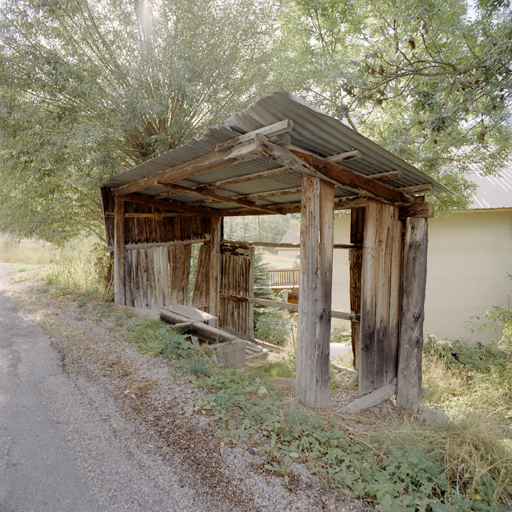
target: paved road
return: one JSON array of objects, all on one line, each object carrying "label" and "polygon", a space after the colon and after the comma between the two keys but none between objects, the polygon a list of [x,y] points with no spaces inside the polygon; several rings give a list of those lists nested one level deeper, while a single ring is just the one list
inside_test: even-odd
[{"label": "paved road", "polygon": [[150,473],[133,452],[123,446],[111,424],[97,408],[89,396],[63,368],[58,353],[52,348],[49,337],[43,329],[20,314],[6,292],[6,264],[0,264],[0,512],[92,512],[112,510],[191,511],[199,510],[195,495],[180,487],[170,468],[164,466],[156,473],[153,467]]}]

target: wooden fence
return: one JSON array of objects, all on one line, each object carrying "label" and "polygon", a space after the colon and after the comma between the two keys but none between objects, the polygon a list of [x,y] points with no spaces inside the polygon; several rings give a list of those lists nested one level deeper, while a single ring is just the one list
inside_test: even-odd
[{"label": "wooden fence", "polygon": [[267,271],[267,276],[269,277],[270,287],[273,288],[299,288],[299,269],[276,269],[274,270]]}]

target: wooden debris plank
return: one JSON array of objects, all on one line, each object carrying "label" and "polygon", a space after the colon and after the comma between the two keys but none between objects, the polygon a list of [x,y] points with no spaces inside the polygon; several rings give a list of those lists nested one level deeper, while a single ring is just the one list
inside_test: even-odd
[{"label": "wooden debris plank", "polygon": [[256,133],[260,133],[269,137],[276,136],[291,131],[293,127],[293,121],[288,119],[264,127],[254,131],[250,132],[220,143],[216,145],[215,151],[219,152],[226,151],[233,149],[235,146],[245,144],[253,141]]},{"label": "wooden debris plank", "polygon": [[169,183],[181,180],[211,171],[220,169],[244,160],[256,158],[255,147],[254,143],[246,144],[247,140],[252,139],[257,133],[261,133],[264,128],[245,134],[245,140],[240,143],[236,143],[227,151],[214,151],[207,154],[168,168],[158,172],[152,175],[121,186],[113,190],[114,195],[124,195],[142,191],[157,185],[158,182]]},{"label": "wooden debris plank", "polygon": [[394,395],[396,391],[396,385],[392,383],[389,383],[354,401],[341,409],[341,413],[357,414],[380,403]]},{"label": "wooden debris plank", "polygon": [[363,192],[380,199],[394,203],[400,203],[407,204],[413,202],[415,199],[396,189],[378,181],[344,168],[336,163],[331,162],[327,159],[308,153],[298,149],[290,149],[290,152],[306,165],[310,166],[318,172],[339,184],[343,187]]}]

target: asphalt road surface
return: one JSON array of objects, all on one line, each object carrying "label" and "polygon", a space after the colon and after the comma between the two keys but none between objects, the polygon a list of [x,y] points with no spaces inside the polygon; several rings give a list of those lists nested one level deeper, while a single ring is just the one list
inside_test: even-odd
[{"label": "asphalt road surface", "polygon": [[205,510],[204,501],[191,491],[180,486],[170,467],[162,467],[155,479],[155,468],[151,469],[151,477],[135,454],[119,440],[112,426],[96,408],[94,402],[63,368],[58,352],[52,346],[48,334],[18,311],[17,306],[7,293],[7,264],[0,264],[0,512],[60,512],[133,511],[137,510],[158,511],[188,511]]}]

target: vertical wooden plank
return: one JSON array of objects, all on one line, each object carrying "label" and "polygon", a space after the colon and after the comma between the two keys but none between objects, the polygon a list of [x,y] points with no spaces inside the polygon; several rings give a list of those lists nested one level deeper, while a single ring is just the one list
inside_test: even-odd
[{"label": "vertical wooden plank", "polygon": [[396,377],[398,364],[397,358],[399,310],[401,244],[401,224],[398,217],[399,207],[368,199],[367,204],[364,238],[362,269],[361,299],[360,353],[359,376],[359,393],[364,394],[383,386]]},{"label": "vertical wooden plank", "polygon": [[132,279],[132,287],[133,295],[134,307],[138,308],[142,308],[141,292],[141,288],[139,270],[139,263],[138,250],[132,250],[131,253],[131,261],[132,269],[131,273]]},{"label": "vertical wooden plank", "polygon": [[296,359],[296,396],[301,403],[308,407],[326,407],[328,403],[330,320],[331,314],[334,201],[334,189],[332,185],[303,174],[302,179],[301,221],[300,234],[301,243],[300,258],[300,288]]},{"label": "vertical wooden plank", "polygon": [[200,248],[198,260],[198,265],[192,300],[192,304],[207,302],[209,297],[209,255],[209,243],[203,243]]},{"label": "vertical wooden plank", "polygon": [[380,205],[377,201],[367,200],[367,204],[365,218],[364,243],[362,261],[361,292],[360,350],[359,381],[359,393],[364,394],[374,389],[375,363],[375,348],[376,310],[375,267],[379,264],[376,260],[378,227],[380,209]]},{"label": "vertical wooden plank", "polygon": [[148,308],[153,310],[156,306],[156,286],[155,277],[154,254],[154,248],[149,248],[145,250],[146,254],[147,266],[147,278],[148,300]]},{"label": "vertical wooden plank", "polygon": [[114,247],[114,291],[116,304],[122,305],[126,305],[125,288],[125,239],[124,223],[125,219],[124,215],[125,209],[124,198],[116,196],[115,201]]},{"label": "vertical wooden plank", "polygon": [[[248,278],[248,287],[247,296],[250,298],[254,298],[254,282],[255,248],[251,246],[250,258],[249,263]],[[246,303],[247,313],[247,321],[246,326],[247,334],[252,337],[254,334],[254,317],[253,304],[248,302]]]},{"label": "vertical wooden plank", "polygon": [[[211,219],[210,259],[209,264],[209,313],[217,317],[220,315],[220,286],[221,264],[221,249],[222,227],[222,219],[220,218]],[[213,320],[208,323],[216,328],[218,325],[218,320]]]},{"label": "vertical wooden plank", "polygon": [[176,301],[180,304],[189,304],[189,298],[188,294],[189,286],[189,282],[191,258],[191,248],[190,244],[185,246],[177,246],[176,251],[177,264],[175,276],[175,286],[177,289]]},{"label": "vertical wooden plank", "polygon": [[389,317],[389,343],[387,355],[387,383],[398,374],[398,351],[400,328],[401,292],[402,261],[403,253],[403,222],[396,220],[394,227],[392,239],[391,274],[391,281]]},{"label": "vertical wooden plank", "polygon": [[125,303],[127,306],[134,307],[133,288],[133,279],[132,270],[133,266],[132,261],[133,251],[125,251]]},{"label": "vertical wooden plank", "polygon": [[403,255],[402,280],[402,304],[399,346],[399,359],[397,385],[397,407],[410,414],[414,413],[420,405],[421,391],[424,307],[426,283],[428,232],[428,222],[426,218],[407,218],[405,225],[405,235]]},{"label": "vertical wooden plank", "polygon": [[[359,315],[361,311],[361,279],[363,252],[362,249],[349,249],[350,275],[350,307],[352,312]],[[365,208],[351,209],[350,243],[355,244],[362,245],[364,238],[364,230]],[[351,339],[354,367],[357,371],[359,369],[360,355],[360,322],[351,322]]]}]

